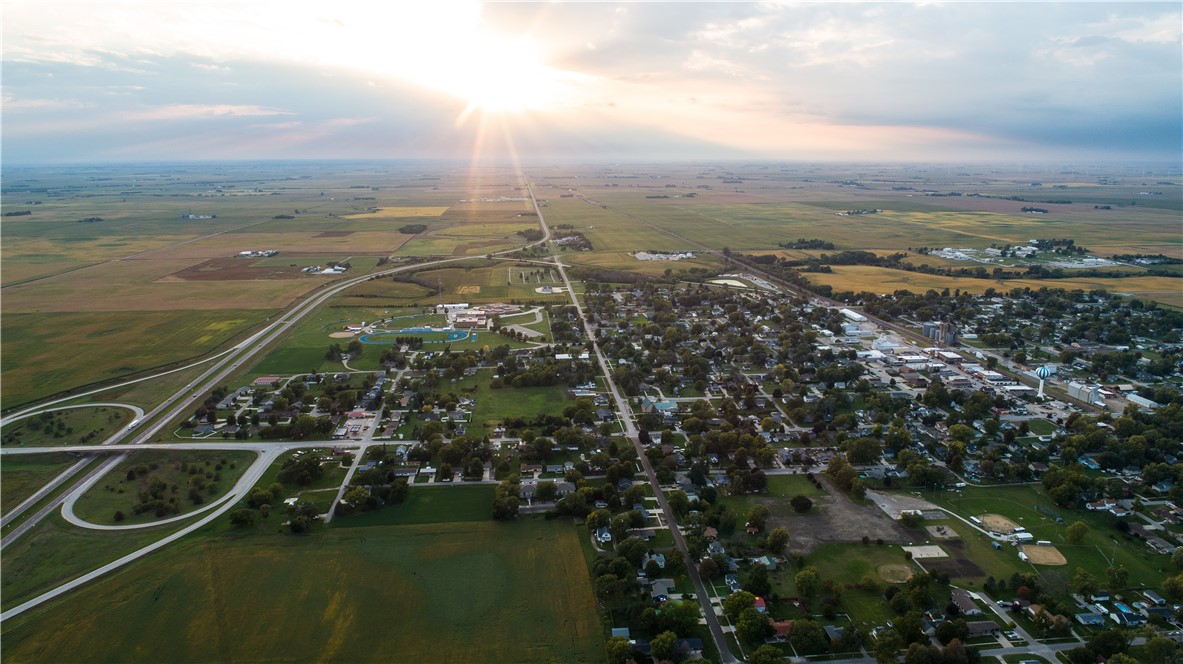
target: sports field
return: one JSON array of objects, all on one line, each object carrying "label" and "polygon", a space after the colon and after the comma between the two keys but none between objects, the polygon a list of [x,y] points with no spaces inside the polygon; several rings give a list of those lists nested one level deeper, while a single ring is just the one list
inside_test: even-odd
[{"label": "sports field", "polygon": [[603,638],[575,526],[568,523],[529,520],[507,524],[485,521],[410,526],[337,529],[309,537],[222,537],[200,540],[137,563],[53,604],[3,623],[4,658],[6,662],[85,661],[158,662],[244,661],[323,662],[597,662],[603,659]]}]

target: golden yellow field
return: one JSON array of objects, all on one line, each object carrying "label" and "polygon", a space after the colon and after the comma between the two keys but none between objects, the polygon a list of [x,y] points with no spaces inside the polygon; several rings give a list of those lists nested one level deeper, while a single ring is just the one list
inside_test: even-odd
[{"label": "golden yellow field", "polygon": [[385,220],[415,217],[438,217],[448,210],[448,207],[430,206],[422,206],[418,207],[383,207],[374,212],[346,215],[341,218],[352,220]]},{"label": "golden yellow field", "polygon": [[868,292],[882,294],[903,290],[922,293],[930,289],[960,289],[964,292],[981,293],[990,288],[1000,291],[1008,291],[1014,288],[1054,288],[1091,290],[1101,289],[1117,293],[1128,293],[1176,306],[1183,306],[1183,280],[1166,277],[1142,276],[1117,279],[1100,278],[1050,279],[1023,279],[1001,280],[950,277],[868,266],[833,266],[833,273],[810,273],[806,275],[812,282],[829,285],[836,291]]}]

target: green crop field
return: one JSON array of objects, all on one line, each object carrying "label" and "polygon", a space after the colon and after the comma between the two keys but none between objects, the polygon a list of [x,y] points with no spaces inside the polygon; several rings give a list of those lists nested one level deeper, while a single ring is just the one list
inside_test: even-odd
[{"label": "green crop field", "polygon": [[138,372],[203,355],[235,338],[273,312],[226,309],[217,311],[154,311],[87,313],[6,313],[0,321],[0,333],[4,340],[4,374],[3,407],[8,408],[69,389]]},{"label": "green crop field", "polygon": [[65,453],[53,454],[19,455],[6,456],[0,464],[0,513],[5,514],[22,502],[67,468],[79,460]]},{"label": "green crop field", "polygon": [[580,553],[579,530],[569,523],[527,520],[517,523],[476,522],[338,529],[311,536],[235,536],[201,539],[138,562],[48,606],[8,620],[2,627],[6,662],[78,661],[169,662],[229,661],[348,662],[428,661],[472,661],[475,652],[483,662],[602,662],[603,637],[588,576]]}]

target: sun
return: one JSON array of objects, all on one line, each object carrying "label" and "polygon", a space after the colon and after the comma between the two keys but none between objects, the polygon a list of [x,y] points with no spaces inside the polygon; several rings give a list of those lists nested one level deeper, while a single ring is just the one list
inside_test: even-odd
[{"label": "sun", "polygon": [[443,54],[437,53],[438,60],[425,66],[424,76],[429,84],[443,92],[467,102],[469,108],[489,112],[516,112],[547,109],[557,103],[564,79],[561,73],[545,65],[537,51],[529,41],[522,39],[513,40],[486,36]]}]

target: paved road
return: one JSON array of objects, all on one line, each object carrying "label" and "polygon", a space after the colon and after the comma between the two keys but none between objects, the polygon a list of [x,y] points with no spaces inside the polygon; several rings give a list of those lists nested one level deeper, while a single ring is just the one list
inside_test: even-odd
[{"label": "paved road", "polygon": [[[708,627],[722,662],[728,664],[738,661],[731,652],[728,642],[712,606],[706,587],[697,573],[697,566],[690,556],[685,542],[653,468],[638,437],[638,433],[630,407],[612,378],[612,372],[592,331],[588,320],[556,251],[552,248],[554,264],[571,298],[572,303],[582,323],[586,337],[592,344],[592,348],[605,379],[606,383],[619,412],[625,433],[638,452],[638,458],[655,495],[658,504],[669,527],[675,543],[683,558]],[[533,191],[532,186],[526,177],[526,187],[546,237],[550,238],[550,231]]]}]

